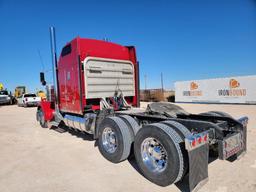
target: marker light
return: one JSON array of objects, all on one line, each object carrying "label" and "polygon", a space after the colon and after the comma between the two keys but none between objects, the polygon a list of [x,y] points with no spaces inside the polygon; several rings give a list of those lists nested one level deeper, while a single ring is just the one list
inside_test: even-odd
[{"label": "marker light", "polygon": [[202,141],[202,137],[199,137],[198,140],[199,145]]},{"label": "marker light", "polygon": [[188,136],[190,137],[185,138],[185,145],[187,150],[189,151],[197,148],[203,145],[208,143],[208,132],[203,132],[201,133],[196,134],[192,135]]},{"label": "marker light", "polygon": [[192,142],[192,147],[195,147],[196,145],[196,140],[195,138]]},{"label": "marker light", "polygon": [[206,134],[204,137],[204,141],[205,143],[208,139],[208,136]]}]

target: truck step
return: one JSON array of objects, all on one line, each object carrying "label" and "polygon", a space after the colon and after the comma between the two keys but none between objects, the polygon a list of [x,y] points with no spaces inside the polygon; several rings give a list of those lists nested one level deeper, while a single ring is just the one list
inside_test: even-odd
[{"label": "truck step", "polygon": [[59,122],[51,121],[50,123],[49,121],[49,126],[51,127],[55,126],[53,127],[58,127],[59,126]]},{"label": "truck step", "polygon": [[54,127],[51,128],[51,129],[60,133],[64,133],[68,131],[64,128],[54,126]]}]

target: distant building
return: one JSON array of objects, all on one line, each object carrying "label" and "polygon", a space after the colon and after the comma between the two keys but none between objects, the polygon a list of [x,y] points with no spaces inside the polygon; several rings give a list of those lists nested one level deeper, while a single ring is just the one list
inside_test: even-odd
[{"label": "distant building", "polygon": [[171,97],[173,97],[173,102],[174,100],[174,98],[175,92],[171,90],[154,89],[141,89],[140,92],[140,100],[143,101],[149,102],[152,101],[150,102],[167,101],[172,101],[172,99],[170,100]]}]

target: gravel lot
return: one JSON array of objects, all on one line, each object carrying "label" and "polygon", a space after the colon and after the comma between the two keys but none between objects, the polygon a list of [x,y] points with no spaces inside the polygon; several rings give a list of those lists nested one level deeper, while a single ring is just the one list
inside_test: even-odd
[{"label": "gravel lot", "polygon": [[[60,133],[55,130],[42,129],[36,121],[35,116],[36,108],[23,108],[15,106],[0,106],[0,192],[62,192],[66,191],[70,192],[91,191],[108,192],[131,191],[153,191],[170,192],[181,191],[174,185],[163,188],[152,184],[137,172],[134,160],[126,161],[119,164],[113,164],[104,159],[99,152],[95,143],[90,136],[76,133],[71,131]],[[241,116],[246,115],[250,118],[248,128],[248,153],[241,159],[232,163],[224,161],[217,160],[209,165],[209,182],[199,191],[203,192],[211,192],[256,191],[256,106],[242,105],[214,105],[192,104],[179,104],[189,112],[196,113],[212,110],[219,110],[227,112],[237,118]]]}]

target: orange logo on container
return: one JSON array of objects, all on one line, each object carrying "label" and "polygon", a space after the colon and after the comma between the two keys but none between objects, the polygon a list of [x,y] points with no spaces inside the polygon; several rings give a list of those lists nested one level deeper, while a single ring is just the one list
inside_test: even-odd
[{"label": "orange logo on container", "polygon": [[193,82],[191,82],[190,85],[190,91],[183,91],[183,96],[192,96],[197,97],[198,96],[202,96],[202,91],[197,89],[199,88],[199,87],[197,83]]},{"label": "orange logo on container", "polygon": [[194,90],[198,89],[198,84],[194,83],[196,82],[191,82],[190,85],[190,90]]},{"label": "orange logo on container", "polygon": [[235,79],[230,79],[229,84],[229,89],[222,89],[218,90],[218,95],[221,96],[230,97],[228,96],[235,97],[246,96],[246,89],[242,89],[238,87],[240,87],[240,83]]},{"label": "orange logo on container", "polygon": [[234,79],[230,79],[229,84],[230,88],[236,88],[240,86],[240,83],[238,81]]}]

